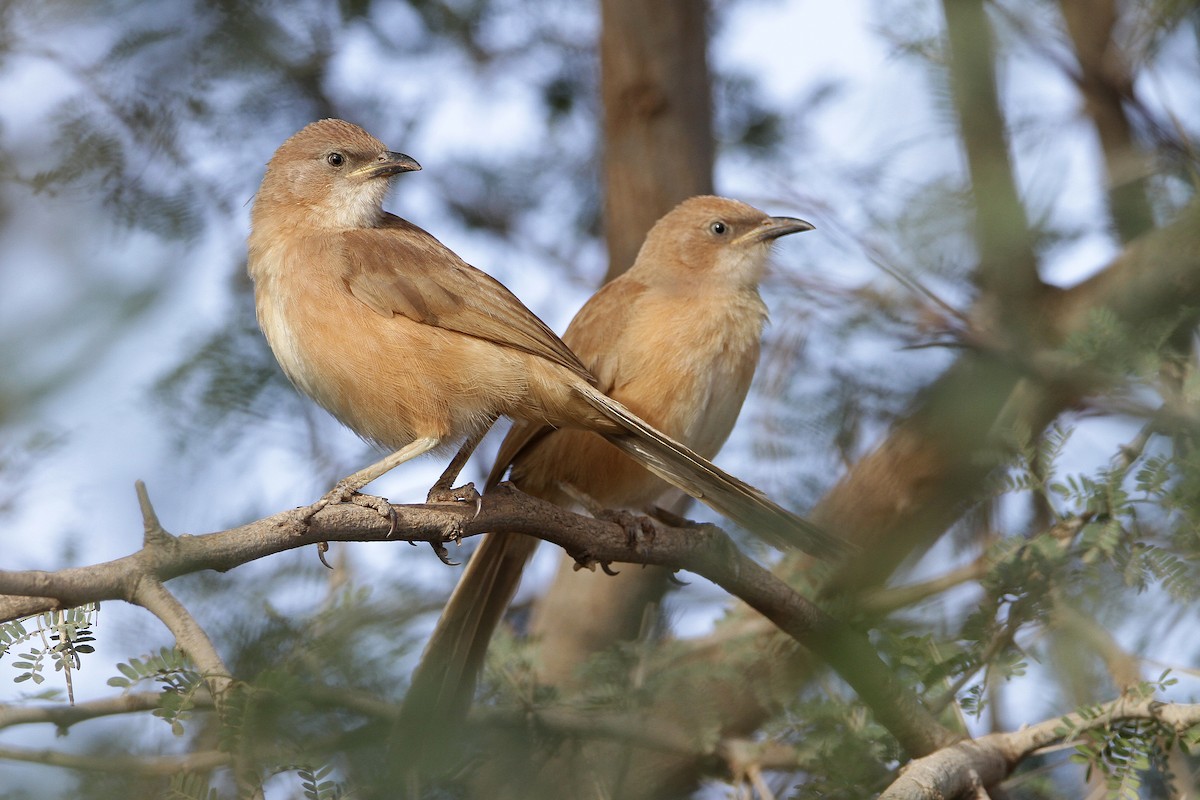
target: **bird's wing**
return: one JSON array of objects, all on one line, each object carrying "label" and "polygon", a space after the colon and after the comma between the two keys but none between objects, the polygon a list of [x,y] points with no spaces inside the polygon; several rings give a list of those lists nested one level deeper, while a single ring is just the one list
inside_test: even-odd
[{"label": "bird's wing", "polygon": [[593,295],[574,317],[563,336],[564,341],[596,378],[595,386],[607,394],[613,393],[623,371],[619,359],[623,348],[619,340],[626,332],[629,321],[638,315],[637,305],[648,287],[625,274],[609,282]]},{"label": "bird's wing", "polygon": [[564,366],[590,382],[595,379],[562,340],[501,283],[468,264],[423,229],[389,213],[380,227],[349,230],[341,233],[345,283],[354,297],[383,316],[401,315],[415,321],[468,335],[533,354]]},{"label": "bird's wing", "polygon": [[[619,361],[619,338],[625,330],[627,320],[635,314],[635,306],[646,286],[623,275],[603,286],[578,312],[562,337],[595,377],[594,382],[597,388],[606,394],[611,394],[621,373]],[[526,421],[516,421],[501,444],[486,484],[489,489],[501,480],[505,471],[517,458],[530,451],[545,437],[553,433],[554,428]]]}]

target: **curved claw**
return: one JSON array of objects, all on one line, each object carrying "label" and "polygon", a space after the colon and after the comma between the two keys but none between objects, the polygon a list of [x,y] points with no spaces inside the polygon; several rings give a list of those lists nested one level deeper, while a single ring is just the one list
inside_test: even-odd
[{"label": "curved claw", "polygon": [[600,566],[603,572],[607,575],[616,577],[620,572],[611,568],[611,562],[600,562]]},{"label": "curved claw", "polygon": [[330,544],[326,541],[317,542],[317,552],[320,562],[328,569],[332,570],[335,568],[325,559],[325,555],[330,549]]},{"label": "curved claw", "polygon": [[441,543],[435,542],[430,542],[430,545],[439,559],[444,564],[448,566],[457,566],[461,563],[450,560],[448,551]]},{"label": "curved claw", "polygon": [[671,571],[668,576],[668,580],[673,584],[677,586],[684,587],[690,586],[690,583],[682,580],[677,577],[677,571]]}]

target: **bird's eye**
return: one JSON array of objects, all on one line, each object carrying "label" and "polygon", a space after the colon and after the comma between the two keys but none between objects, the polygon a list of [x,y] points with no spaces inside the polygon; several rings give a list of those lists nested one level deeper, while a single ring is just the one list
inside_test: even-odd
[{"label": "bird's eye", "polygon": [[336,168],[341,166],[345,163],[345,158],[340,152],[331,152],[326,157],[327,163]]},{"label": "bird's eye", "polygon": [[721,236],[728,232],[728,225],[722,221],[718,220],[710,224],[709,229],[713,234]]}]

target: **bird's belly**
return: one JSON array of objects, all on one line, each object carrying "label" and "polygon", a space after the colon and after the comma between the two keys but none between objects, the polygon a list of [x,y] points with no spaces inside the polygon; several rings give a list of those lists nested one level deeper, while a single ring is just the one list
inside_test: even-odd
[{"label": "bird's belly", "polygon": [[697,376],[692,391],[697,401],[685,408],[679,418],[670,423],[677,437],[705,458],[712,459],[722,447],[734,427],[749,388],[747,363],[753,365],[754,361],[747,361],[748,357],[740,354],[714,359],[703,373]]},{"label": "bird's belly", "polygon": [[356,300],[306,288],[295,293],[277,292],[270,299],[260,294],[258,308],[260,324],[282,368],[296,387],[361,436],[389,448],[399,448],[419,437],[432,437],[451,444],[486,425],[495,413],[503,413],[507,404],[525,396],[528,386],[527,371],[517,354],[399,316],[387,317],[351,304]]}]

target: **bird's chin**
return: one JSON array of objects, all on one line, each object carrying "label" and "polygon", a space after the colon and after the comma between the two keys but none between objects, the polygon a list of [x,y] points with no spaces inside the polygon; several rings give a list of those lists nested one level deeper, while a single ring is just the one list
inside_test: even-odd
[{"label": "bird's chin", "polygon": [[389,185],[388,180],[369,180],[365,182],[343,187],[342,191],[333,193],[324,212],[325,219],[335,229],[348,229],[377,227],[383,215],[382,208]]}]

